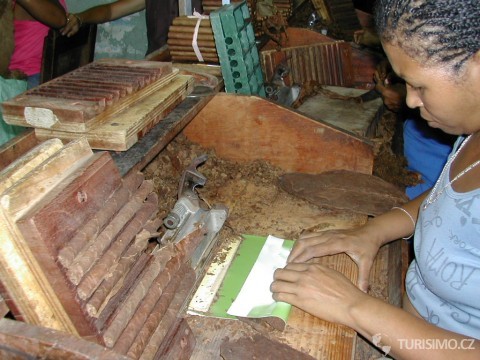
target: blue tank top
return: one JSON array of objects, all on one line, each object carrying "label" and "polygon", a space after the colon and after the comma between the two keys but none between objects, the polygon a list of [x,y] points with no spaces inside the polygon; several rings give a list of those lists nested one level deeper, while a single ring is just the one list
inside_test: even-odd
[{"label": "blue tank top", "polygon": [[[424,209],[425,202],[421,205],[414,237],[415,260],[410,264],[406,279],[406,288],[407,294],[412,304],[421,316],[427,321],[439,327],[473,338],[480,339],[480,188],[464,193],[457,193],[449,185],[438,197],[434,202],[430,204]],[[449,163],[441,175],[434,198],[449,181],[450,168]],[[464,138],[457,139],[450,158]]]}]

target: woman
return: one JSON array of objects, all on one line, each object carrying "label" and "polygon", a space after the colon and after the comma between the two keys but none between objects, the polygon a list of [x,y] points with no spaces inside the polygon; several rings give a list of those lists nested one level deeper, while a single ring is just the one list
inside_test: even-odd
[{"label": "woman", "polygon": [[43,53],[43,48],[44,40],[51,28],[60,28],[66,25],[69,20],[65,10],[66,5],[64,0],[14,0],[14,40],[15,44],[14,49],[9,66],[10,71],[18,70],[27,75],[28,89],[38,85],[40,80],[40,75]]},{"label": "woman", "polygon": [[[394,71],[407,82],[407,106],[418,109],[429,126],[459,137],[438,181],[433,188],[400,208],[396,208],[375,218],[356,230],[336,231],[304,235],[297,242],[289,257],[287,267],[277,270],[271,288],[276,300],[290,303],[320,318],[349,326],[368,339],[382,339],[377,345],[386,346],[394,358],[411,359],[429,358],[440,359],[480,359],[480,100],[480,8],[478,0],[377,0],[375,13],[377,30],[385,51]],[[406,294],[403,309],[396,308],[366,294],[370,269],[379,247],[393,240],[409,236],[414,232],[416,258],[409,267],[406,279]],[[307,261],[313,258],[345,251],[359,267],[359,290],[344,275],[325,267]]]}]

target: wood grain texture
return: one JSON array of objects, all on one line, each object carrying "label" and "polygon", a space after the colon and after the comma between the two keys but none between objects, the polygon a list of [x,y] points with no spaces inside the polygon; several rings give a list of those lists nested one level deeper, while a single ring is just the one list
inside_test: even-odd
[{"label": "wood grain texture", "polygon": [[42,140],[56,137],[68,141],[84,135],[92,148],[99,149],[121,151],[126,151],[131,147],[153,127],[157,124],[181,102],[193,89],[194,80],[192,76],[182,75],[178,75],[171,82],[160,89],[139,101],[133,106],[127,107],[105,121],[80,134],[61,130],[53,130],[38,128],[35,129],[36,136]]},{"label": "wood grain texture", "polygon": [[22,133],[11,139],[5,143],[0,146],[0,170],[2,170],[16,160],[22,156],[37,145],[39,144],[39,142],[35,135],[33,129],[27,129]]},{"label": "wood grain texture", "polygon": [[[381,54],[359,46],[351,41],[344,44],[349,47],[351,72],[352,76],[351,83],[352,87],[369,90],[374,87],[373,76],[376,66],[382,59]],[[339,41],[313,30],[303,28],[287,27],[286,32],[288,39],[284,47],[288,49],[290,47],[296,47],[318,45],[322,43],[326,43],[334,41]],[[261,52],[275,49],[277,44],[273,41],[269,41],[261,48]],[[323,1],[317,0],[317,4],[321,4]]]},{"label": "wood grain texture", "polygon": [[36,167],[63,147],[63,143],[58,139],[51,139],[40,144],[22,156],[17,158],[0,172],[0,194],[20,180]]},{"label": "wood grain texture", "polygon": [[80,138],[65,145],[61,150],[56,152],[51,156],[29,172],[19,181],[14,184],[1,195],[1,206],[8,212],[12,219],[17,220],[31,207],[36,203],[51,190],[61,183],[74,169],[72,165],[86,161],[93,153],[85,138]]},{"label": "wood grain texture", "polygon": [[[174,79],[179,70],[172,68],[171,63],[123,60],[119,59],[100,59],[62,76],[40,85],[3,103],[4,118],[7,123],[28,127],[39,127],[48,129],[83,133],[130,107],[142,99],[160,90]],[[29,112],[38,116],[28,116]],[[98,83],[101,78],[102,82]]]},{"label": "wood grain texture", "polygon": [[68,268],[78,254],[89,242],[94,240],[107,225],[118,211],[128,200],[134,191],[136,191],[143,181],[143,175],[139,173],[134,173],[127,179],[122,179],[122,183],[108,199],[104,204],[101,211],[94,216],[66,242],[63,247],[59,250],[57,258],[60,263],[64,268]]},{"label": "wood grain texture", "polygon": [[72,171],[72,166],[89,158],[92,152],[85,140],[80,139],[65,146],[39,165],[35,167],[21,179],[16,182],[1,195],[0,230],[2,240],[0,256],[0,275],[4,287],[10,298],[14,300],[18,313],[22,318],[31,323],[69,332],[73,334],[77,334],[75,327],[60,302],[34,254],[15,223],[17,219],[51,190],[63,181]]},{"label": "wood grain texture", "polygon": [[[59,249],[82,227],[85,222],[97,212],[101,210],[103,204],[119,185],[121,180],[112,159],[107,152],[95,154],[85,162],[59,186],[52,191],[17,221],[17,225],[20,230],[27,245],[34,254],[35,258],[65,310],[74,323],[80,335],[90,335],[96,332],[90,321],[85,318],[81,304],[77,302],[75,293],[70,282],[66,278],[63,270],[56,261]],[[105,178],[102,174],[106,173],[112,174]]]},{"label": "wood grain texture", "polygon": [[3,359],[32,359],[71,360],[79,359],[90,360],[128,360],[128,358],[92,342],[77,337],[66,333],[47,328],[24,323],[7,319],[0,319],[0,342],[2,346],[0,350],[0,357]]},{"label": "wood grain texture", "polygon": [[346,132],[321,122],[312,120],[307,117],[269,101],[258,97],[226,94],[216,94],[184,130],[184,134],[191,140],[207,148],[215,148],[217,155],[233,161],[245,162],[262,159],[287,171],[309,173],[316,173],[329,170],[350,170],[371,175],[373,164],[373,148],[366,141]]}]

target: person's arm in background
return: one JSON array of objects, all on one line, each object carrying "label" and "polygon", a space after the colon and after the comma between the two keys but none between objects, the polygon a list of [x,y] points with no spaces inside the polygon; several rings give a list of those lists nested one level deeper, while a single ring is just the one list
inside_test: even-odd
[{"label": "person's arm in background", "polygon": [[65,10],[57,0],[17,0],[17,5],[21,6],[16,8],[16,18],[22,20],[36,20],[52,28],[58,29],[64,27],[67,23],[67,15]]},{"label": "person's arm in background", "polygon": [[406,86],[404,81],[396,76],[387,60],[385,60],[378,64],[374,75],[375,89],[381,96],[385,106],[391,111],[398,112],[406,107]]},{"label": "person's arm in background", "polygon": [[68,23],[61,31],[62,35],[69,37],[75,34],[83,24],[99,24],[115,20],[142,10],[145,8],[145,0],[119,0],[112,3],[96,6],[79,13],[69,14],[70,21]]}]

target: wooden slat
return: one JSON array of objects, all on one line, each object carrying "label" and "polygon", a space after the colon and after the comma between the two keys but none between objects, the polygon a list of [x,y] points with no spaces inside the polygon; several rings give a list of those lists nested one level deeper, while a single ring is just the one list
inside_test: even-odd
[{"label": "wooden slat", "polygon": [[45,328],[7,319],[0,319],[0,342],[2,346],[0,350],[0,358],[5,359],[73,359],[96,360],[128,360],[128,358],[92,342],[68,334],[51,329]]},{"label": "wooden slat", "polygon": [[24,132],[11,139],[5,143],[0,146],[0,171],[2,170],[31,149],[36,146],[39,142],[35,135],[33,129],[26,129]]},{"label": "wooden slat", "polygon": [[69,173],[73,171],[72,165],[87,160],[93,153],[84,137],[70,143],[47,159],[38,166],[34,168],[22,178],[22,181],[18,181],[1,194],[1,199],[2,207],[7,210],[10,217],[16,221],[19,218],[52,189],[62,182]]},{"label": "wooden slat", "polygon": [[37,146],[27,153],[22,156],[17,157],[14,161],[0,173],[0,194],[12,186],[40,164],[62,148],[64,144],[58,139],[51,139]]}]

